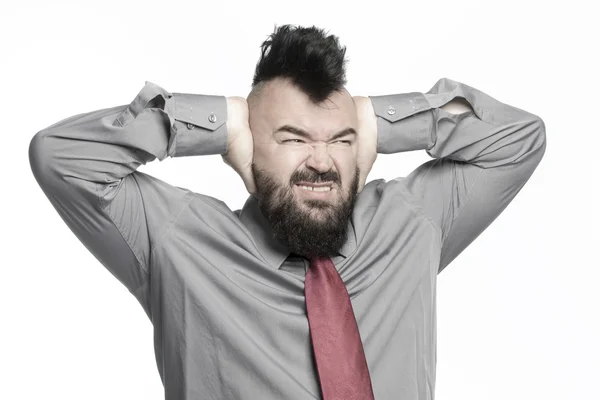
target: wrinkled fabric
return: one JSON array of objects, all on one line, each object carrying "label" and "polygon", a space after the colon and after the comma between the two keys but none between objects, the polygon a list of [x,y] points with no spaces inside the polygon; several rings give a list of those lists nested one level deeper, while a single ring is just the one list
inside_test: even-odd
[{"label": "wrinkled fabric", "polygon": [[[254,197],[250,195],[241,210],[232,211],[222,200],[176,186],[136,170],[141,164],[167,158],[227,153],[227,108],[225,96],[171,93],[148,81],[132,103],[68,117],[34,135],[29,146],[29,160],[34,177],[62,219],[91,253],[133,294],[153,324],[156,361],[167,400],[218,399],[319,399],[320,395],[305,306],[304,281],[309,261],[292,254],[276,240]],[[538,116],[501,102],[465,84],[442,77],[427,93],[414,92],[370,97],[377,115],[378,152],[387,154],[424,149],[431,158],[408,174],[388,181],[378,179],[368,182],[360,193],[348,227],[348,239],[337,256],[331,259],[347,288],[363,343],[376,400],[434,400],[436,357],[436,276],[504,210],[531,176],[546,150],[545,125]],[[472,111],[452,115],[439,107],[460,96],[471,105]]]}]

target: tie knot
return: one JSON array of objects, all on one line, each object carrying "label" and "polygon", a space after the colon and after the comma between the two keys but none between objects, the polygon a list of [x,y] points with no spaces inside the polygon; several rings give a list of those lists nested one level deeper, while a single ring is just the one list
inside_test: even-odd
[{"label": "tie knot", "polygon": [[308,258],[310,263],[312,264],[315,263],[320,263],[328,261],[330,261],[330,258],[326,256],[313,256]]},{"label": "tie knot", "polygon": [[327,256],[315,256],[309,258],[309,268],[314,272],[319,271],[323,272],[327,275],[334,274],[339,278],[339,275],[331,258]]}]

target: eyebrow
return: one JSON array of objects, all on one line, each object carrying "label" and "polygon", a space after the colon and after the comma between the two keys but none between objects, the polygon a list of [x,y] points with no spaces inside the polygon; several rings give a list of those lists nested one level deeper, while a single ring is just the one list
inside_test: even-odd
[{"label": "eyebrow", "polygon": [[[286,131],[293,134],[309,139],[311,138],[311,134],[299,128],[289,125],[284,125],[274,130],[274,134],[282,131]],[[333,135],[330,139],[331,140],[335,139],[349,135],[356,135],[356,131],[351,127],[349,127]]]}]

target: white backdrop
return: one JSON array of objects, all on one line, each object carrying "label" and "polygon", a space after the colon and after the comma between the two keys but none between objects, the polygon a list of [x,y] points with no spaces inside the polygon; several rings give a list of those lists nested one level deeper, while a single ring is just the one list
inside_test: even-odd
[{"label": "white backdrop", "polygon": [[[64,224],[35,181],[28,162],[28,144],[36,132],[70,115],[130,103],[148,79],[171,92],[247,96],[261,44],[276,26],[286,24],[317,25],[338,36],[348,52],[348,89],[352,95],[375,95],[428,90],[443,76],[468,84],[501,101],[536,114],[544,120],[547,131],[547,153],[528,183],[501,215],[438,276],[438,355],[436,400],[600,399],[600,390],[594,383],[600,375],[600,263],[595,253],[599,246],[598,145],[598,40],[600,34],[589,2],[496,1],[428,1],[310,2],[126,1],[54,1],[14,1],[0,11],[2,143],[1,169],[4,177],[0,198],[2,217],[0,399],[164,399],[154,355],[151,324],[133,296],[93,257]],[[241,179],[218,155],[158,160],[139,168],[161,180],[224,200],[232,210],[241,208],[248,195]],[[367,180],[405,176],[430,157],[423,151],[379,156]]]}]

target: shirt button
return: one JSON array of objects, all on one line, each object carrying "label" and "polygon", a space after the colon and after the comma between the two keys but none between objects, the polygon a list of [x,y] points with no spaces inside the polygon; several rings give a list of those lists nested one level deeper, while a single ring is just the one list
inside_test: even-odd
[{"label": "shirt button", "polygon": [[217,118],[212,112],[209,117],[208,116],[208,120],[212,123],[215,123],[217,120]]},{"label": "shirt button", "polygon": [[194,125],[190,123],[187,123],[187,127],[189,130],[193,130],[194,129]]},{"label": "shirt button", "polygon": [[387,112],[390,115],[394,115],[396,111],[394,107],[393,106],[389,106]]}]

